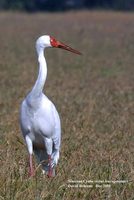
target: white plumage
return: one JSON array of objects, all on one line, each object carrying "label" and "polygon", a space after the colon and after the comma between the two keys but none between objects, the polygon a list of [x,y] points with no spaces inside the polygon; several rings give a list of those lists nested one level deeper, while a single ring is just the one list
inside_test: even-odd
[{"label": "white plumage", "polygon": [[30,176],[33,176],[35,172],[33,168],[32,158],[33,152],[37,159],[38,163],[42,163],[42,167],[44,172],[46,172],[50,176],[55,176],[55,167],[58,163],[60,150],[61,140],[61,127],[59,115],[54,105],[43,92],[43,88],[46,80],[47,74],[47,66],[46,61],[44,55],[44,51],[46,47],[55,47],[62,48],[66,50],[71,51],[75,53],[80,54],[81,53],[64,44],[55,40],[52,36],[45,35],[38,38],[36,42],[36,48],[38,56],[39,68],[39,72],[38,77],[32,89],[23,101],[21,105],[20,114],[20,121],[22,133],[26,143],[28,150],[29,154],[30,172]]}]

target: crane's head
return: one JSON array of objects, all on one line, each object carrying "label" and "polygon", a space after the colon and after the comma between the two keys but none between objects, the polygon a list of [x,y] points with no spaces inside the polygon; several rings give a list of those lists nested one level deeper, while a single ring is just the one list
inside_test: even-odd
[{"label": "crane's head", "polygon": [[41,49],[43,49],[47,47],[50,47],[61,48],[68,51],[73,52],[73,53],[81,55],[81,54],[80,52],[61,42],[56,40],[54,37],[48,35],[44,35],[40,37],[39,37],[36,42],[36,46],[37,52]]}]

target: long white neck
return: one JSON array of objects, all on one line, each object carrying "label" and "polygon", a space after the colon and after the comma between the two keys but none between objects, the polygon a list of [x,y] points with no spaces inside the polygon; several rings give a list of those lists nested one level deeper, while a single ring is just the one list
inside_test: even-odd
[{"label": "long white neck", "polygon": [[39,52],[38,50],[38,55],[39,69],[39,73],[37,79],[33,88],[31,92],[31,95],[35,97],[39,97],[41,94],[46,80],[47,74],[47,65],[44,55],[44,50],[42,47],[42,50],[41,48]]}]

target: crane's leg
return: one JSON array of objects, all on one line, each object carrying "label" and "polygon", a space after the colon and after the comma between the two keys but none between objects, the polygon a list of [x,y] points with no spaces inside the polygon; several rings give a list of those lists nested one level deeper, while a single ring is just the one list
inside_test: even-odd
[{"label": "crane's leg", "polygon": [[32,156],[33,152],[33,146],[32,141],[28,135],[26,135],[25,139],[27,146],[29,154],[29,176],[31,177],[35,175],[34,169],[33,166],[33,160]]},{"label": "crane's leg", "polygon": [[48,177],[52,177],[52,172],[51,159],[51,155],[48,155],[48,159],[49,165]]},{"label": "crane's leg", "polygon": [[45,145],[48,156],[48,163],[49,167],[48,172],[48,177],[52,177],[52,166],[51,161],[52,147],[53,146],[52,139],[50,138],[45,138],[44,141],[45,141]]},{"label": "crane's leg", "polygon": [[31,153],[29,156],[29,165],[30,163],[29,168],[29,176],[31,177],[35,175],[34,167],[33,166],[33,161]]}]

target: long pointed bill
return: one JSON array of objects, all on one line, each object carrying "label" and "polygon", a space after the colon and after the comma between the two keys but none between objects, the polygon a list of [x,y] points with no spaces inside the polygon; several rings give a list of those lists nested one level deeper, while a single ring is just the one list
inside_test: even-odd
[{"label": "long pointed bill", "polygon": [[82,54],[78,51],[63,43],[58,41],[54,38],[50,36],[50,42],[52,46],[52,47],[61,48],[68,51],[72,52],[76,54],[80,55]]},{"label": "long pointed bill", "polygon": [[82,54],[78,51],[63,43],[59,42],[58,41],[59,45],[58,43],[58,48],[61,48],[68,51],[72,52],[76,54],[80,55]]}]

